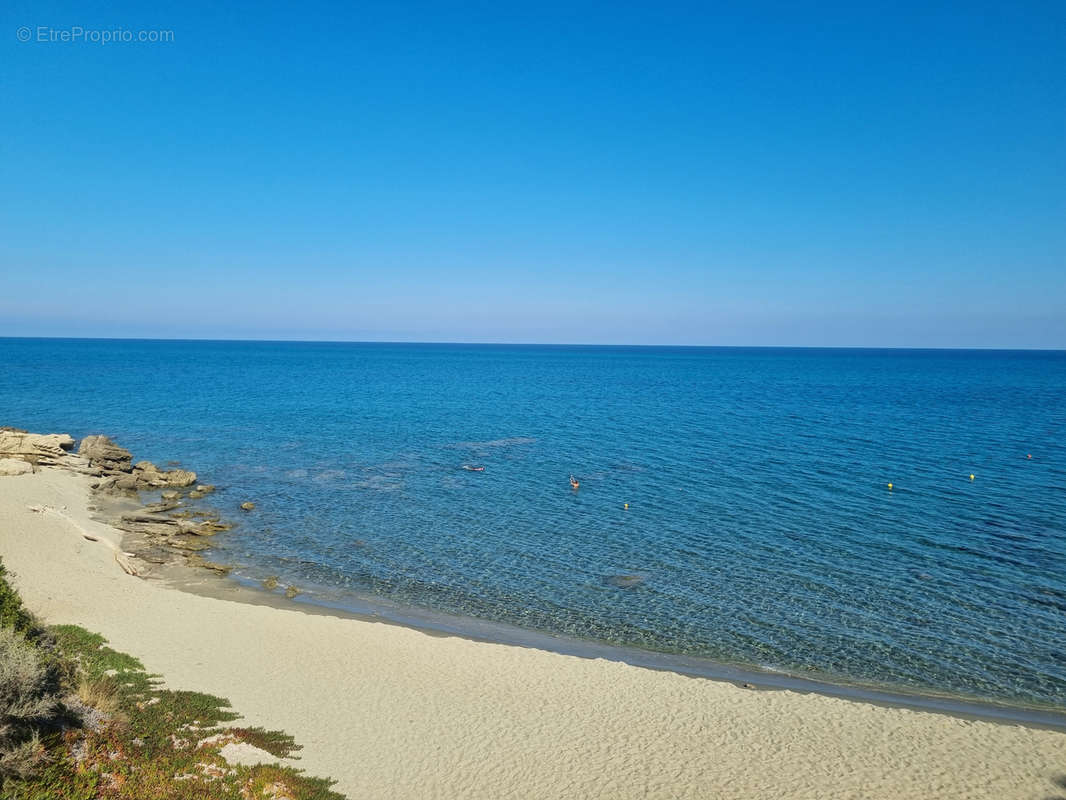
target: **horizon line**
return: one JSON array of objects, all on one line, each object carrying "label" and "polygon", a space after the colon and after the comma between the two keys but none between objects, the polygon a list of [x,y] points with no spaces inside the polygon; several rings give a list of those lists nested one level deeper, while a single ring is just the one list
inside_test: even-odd
[{"label": "horizon line", "polygon": [[505,347],[572,347],[673,349],[684,348],[692,349],[803,350],[890,350],[1024,352],[1066,352],[1066,348],[975,346],[949,346],[847,345],[741,345],[614,343],[580,342],[537,342],[430,340],[350,339],[303,339],[184,337],[59,336],[18,336],[0,335],[0,340],[149,342],[259,343],[286,344],[351,344],[418,345],[494,346]]}]

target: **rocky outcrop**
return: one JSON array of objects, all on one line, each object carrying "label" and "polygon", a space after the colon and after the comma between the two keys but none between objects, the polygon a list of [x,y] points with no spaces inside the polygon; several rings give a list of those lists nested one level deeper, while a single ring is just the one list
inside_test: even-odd
[{"label": "rocky outcrop", "polygon": [[92,435],[84,438],[79,446],[78,454],[88,458],[91,466],[106,472],[130,472],[132,468],[132,454],[126,449],[119,446],[108,437],[103,435]]},{"label": "rocky outcrop", "polygon": [[[0,432],[0,460],[17,460],[29,466],[28,471],[25,467],[8,465],[1,474],[21,474],[40,466],[57,466],[101,478],[94,487],[100,491],[117,490],[121,492],[165,488],[188,488],[197,482],[197,473],[185,469],[161,470],[150,461],[132,462],[132,454],[105,435],[90,435],[81,441],[76,454],[72,450],[76,440],[66,434],[35,434],[9,427],[1,427]],[[203,487],[210,490],[215,487]]]},{"label": "rocky outcrop", "polygon": [[54,466],[65,465],[73,459],[69,450],[74,446],[74,439],[66,434],[34,434],[11,428],[1,428],[0,433],[0,459],[15,459],[33,466]]},{"label": "rocky outcrop", "polygon": [[[105,517],[111,525],[131,535],[129,545],[137,550],[136,554],[117,551],[116,558],[129,574],[143,574],[134,569],[130,556],[135,557],[142,565],[171,563],[177,558],[183,559],[187,565],[203,567],[225,575],[230,567],[204,560],[197,552],[210,548],[209,537],[233,527],[220,519],[216,511],[180,508],[183,498],[198,499],[215,490],[213,485],[197,483],[197,473],[183,469],[164,470],[145,459],[134,464],[131,452],[104,435],[87,436],[81,442],[76,454],[73,450],[76,441],[67,434],[33,434],[17,428],[0,427],[0,476],[34,473],[38,467],[54,466],[93,476],[92,487],[99,494],[131,495],[141,490],[160,491],[160,499],[132,512],[126,510],[115,518]],[[245,510],[254,508],[252,503],[244,503]],[[120,502],[128,509],[127,497]]]},{"label": "rocky outcrop", "polygon": [[190,486],[195,483],[197,478],[196,473],[188,470],[179,469],[167,471],[161,471],[154,463],[147,461],[142,461],[133,466],[132,475],[135,479],[138,487],[149,488],[174,487],[183,488]]}]

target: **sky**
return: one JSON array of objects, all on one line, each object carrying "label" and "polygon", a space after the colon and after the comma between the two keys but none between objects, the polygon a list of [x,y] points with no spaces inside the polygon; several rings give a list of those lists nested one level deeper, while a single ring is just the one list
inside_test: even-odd
[{"label": "sky", "polygon": [[[417,3],[9,2],[0,7],[0,336],[49,336],[810,346],[1066,348],[1066,3],[921,4]],[[102,41],[147,31],[170,41]]]}]

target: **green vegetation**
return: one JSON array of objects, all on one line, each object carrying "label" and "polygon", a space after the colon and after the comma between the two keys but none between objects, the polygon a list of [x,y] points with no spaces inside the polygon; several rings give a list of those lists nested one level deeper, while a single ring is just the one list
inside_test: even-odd
[{"label": "green vegetation", "polygon": [[23,607],[21,599],[5,580],[6,570],[0,561],[0,627],[13,629],[19,633],[25,634],[30,632],[37,633],[33,618]]},{"label": "green vegetation", "polygon": [[6,581],[0,569],[0,797],[14,800],[344,800],[330,788],[332,781],[308,777],[291,767],[277,764],[248,767],[226,763],[220,752],[227,743],[248,743],[278,758],[290,758],[299,747],[289,735],[260,728],[226,727],[238,717],[225,699],[201,693],[160,688],[159,677],[149,674],[137,659],[109,648],[103,637],[72,625],[44,628],[36,623]]}]

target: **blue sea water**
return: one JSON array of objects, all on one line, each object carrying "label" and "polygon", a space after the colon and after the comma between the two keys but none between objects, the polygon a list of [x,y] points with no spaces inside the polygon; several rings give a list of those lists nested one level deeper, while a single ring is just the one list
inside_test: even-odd
[{"label": "blue sea water", "polygon": [[[1066,709],[1066,352],[690,348],[0,339],[0,424],[74,434],[109,433],[143,459],[181,462],[221,489],[210,501],[241,524],[216,538],[213,558],[235,564],[248,579],[275,574],[328,603],[358,596],[547,632],[841,682]],[[258,509],[242,516],[236,506],[251,498]],[[623,588],[613,576],[638,576]]]}]

